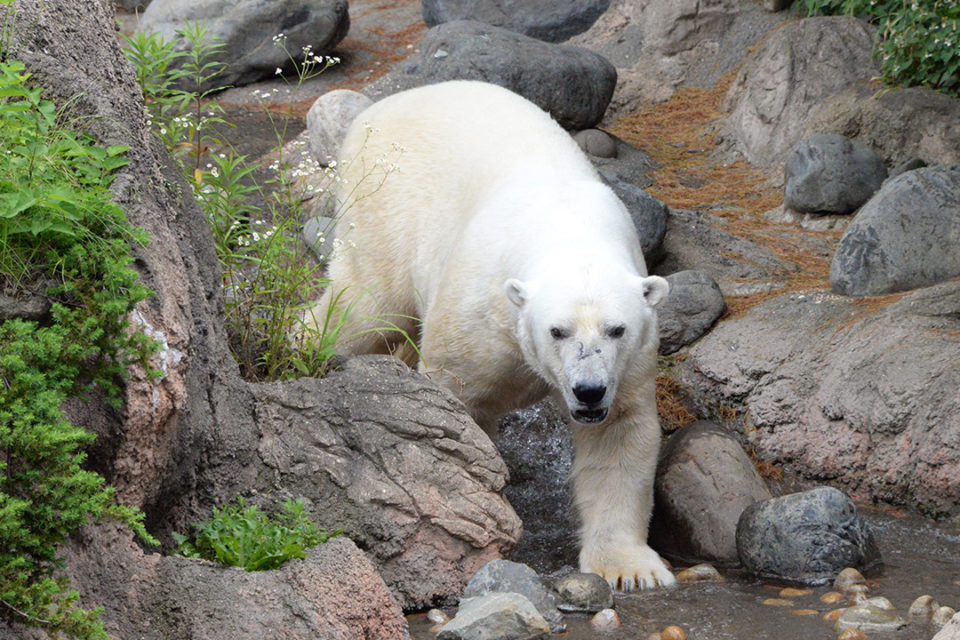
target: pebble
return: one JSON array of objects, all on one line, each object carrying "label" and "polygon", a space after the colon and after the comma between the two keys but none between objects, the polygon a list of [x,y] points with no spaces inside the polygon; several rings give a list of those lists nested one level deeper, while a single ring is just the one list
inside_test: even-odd
[{"label": "pebble", "polygon": [[704,563],[695,565],[679,572],[676,576],[677,581],[681,583],[712,582],[722,582],[723,579],[719,572],[712,565]]},{"label": "pebble", "polygon": [[647,636],[646,640],[662,640],[660,634],[658,633],[653,633],[648,636]]},{"label": "pebble", "polygon": [[687,634],[680,626],[672,625],[665,628],[660,634],[661,640],[687,640]]},{"label": "pebble", "polygon": [[449,617],[442,610],[434,608],[435,609],[430,609],[427,613],[427,618],[431,623],[436,624],[444,624],[449,621]]},{"label": "pebble", "polygon": [[799,589],[790,587],[786,587],[779,592],[779,596],[783,598],[788,597],[799,597],[809,595],[813,592],[811,589]]},{"label": "pebble", "polygon": [[862,604],[868,597],[869,588],[865,585],[851,585],[844,592],[851,604]]},{"label": "pebble", "polygon": [[788,600],[783,599],[779,598],[768,598],[763,601],[762,604],[770,606],[783,606],[790,607],[794,606],[794,603]]},{"label": "pebble", "polygon": [[620,627],[621,622],[617,613],[612,609],[603,609],[594,615],[590,622],[591,626],[595,631],[603,632],[611,631]]},{"label": "pebble", "polygon": [[835,579],[834,584],[834,588],[839,591],[846,593],[851,586],[856,585],[865,585],[866,581],[863,575],[855,568],[849,567],[842,570]]},{"label": "pebble", "polygon": [[585,574],[581,573],[566,575],[553,585],[558,597],[557,606],[561,611],[595,613],[605,609],[610,609],[614,607],[614,600],[611,588],[605,579],[594,573]]},{"label": "pebble", "polygon": [[931,620],[935,626],[941,627],[951,620],[951,618],[955,615],[956,611],[952,608],[948,606],[941,606],[932,614]]},{"label": "pebble", "polygon": [[909,609],[909,615],[914,616],[931,616],[940,606],[936,599],[929,595],[922,595],[914,600]]},{"label": "pebble", "polygon": [[853,628],[858,629],[866,633],[890,631],[898,629],[906,625],[906,621],[892,612],[867,605],[859,605],[844,609],[835,624],[835,630],[839,632]]},{"label": "pebble", "polygon": [[821,601],[827,604],[834,604],[843,600],[844,600],[845,596],[840,593],[835,591],[831,591],[823,594],[820,598]]},{"label": "pebble", "polygon": [[879,596],[866,599],[862,604],[871,606],[885,610],[892,610],[895,608],[891,602],[886,597]]},{"label": "pebble", "polygon": [[827,621],[835,621],[843,614],[844,609],[835,609],[828,612],[824,614],[823,619]]},{"label": "pebble", "polygon": [[868,636],[858,629],[848,629],[838,635],[838,640],[864,640]]},{"label": "pebble", "polygon": [[790,614],[801,616],[818,615],[820,611],[813,609],[798,609],[796,610],[792,610]]}]

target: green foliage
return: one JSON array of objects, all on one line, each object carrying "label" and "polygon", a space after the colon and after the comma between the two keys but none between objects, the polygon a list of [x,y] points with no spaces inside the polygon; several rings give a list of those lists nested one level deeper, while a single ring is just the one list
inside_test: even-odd
[{"label": "green foliage", "polygon": [[950,0],[799,0],[799,8],[808,15],[850,15],[870,21],[876,25],[881,35],[875,53],[882,61],[881,76],[892,84],[907,86],[924,86],[954,96],[960,96],[960,3]]},{"label": "green foliage", "polygon": [[178,38],[168,43],[160,34],[137,31],[131,36],[124,36],[126,56],[134,65],[138,81],[144,94],[151,124],[166,147],[180,163],[187,177],[197,184],[202,181],[201,164],[205,153],[212,146],[218,145],[222,142],[209,133],[213,125],[226,123],[221,116],[222,108],[217,104],[208,100],[209,96],[225,87],[204,88],[222,72],[227,65],[217,59],[223,54],[223,43],[209,36],[205,24],[187,22],[185,27],[177,32]]},{"label": "green foliage", "polygon": [[883,38],[879,45],[883,76],[891,82],[908,86],[925,86],[953,96],[960,96],[960,4],[955,0],[918,0],[902,10],[893,13],[887,17]]},{"label": "green foliage", "polygon": [[[211,93],[200,89],[214,81],[220,66],[213,60],[219,52],[219,44],[211,40],[201,25],[188,25],[180,34],[189,53],[181,51],[176,43],[166,43],[158,36],[138,33],[127,39],[127,51],[147,100],[154,127],[194,187],[195,197],[210,221],[223,274],[226,309],[226,325],[232,352],[248,380],[273,380],[296,376],[323,375],[350,308],[332,307],[317,329],[304,325],[302,318],[327,282],[321,277],[322,267],[310,256],[301,236],[303,222],[309,215],[303,204],[323,190],[311,185],[322,173],[329,184],[339,180],[333,167],[322,168],[314,161],[303,161],[294,166],[283,156],[292,110],[271,110],[265,102],[273,93],[253,93],[262,102],[276,137],[275,161],[269,168],[271,177],[257,180],[256,167],[244,157],[231,153],[210,153],[204,165],[200,156],[222,142],[199,135],[210,120],[201,121],[200,104]],[[276,71],[293,88],[289,101],[293,104],[300,86],[339,61],[335,58],[314,54],[308,45],[295,55],[288,50],[282,33],[272,41],[288,57],[289,76]],[[176,89],[189,74],[193,91]],[[186,104],[194,105],[193,120],[183,118]],[[378,164],[380,183],[392,169]],[[209,119],[214,105],[206,101],[203,106]],[[384,328],[390,330],[396,326],[385,320]],[[183,57],[191,56],[184,66]]]},{"label": "green foliage", "polygon": [[132,526],[145,540],[153,541],[143,528],[141,512],[115,504],[113,491],[98,474],[83,469],[84,448],[94,437],[66,420],[60,406],[70,397],[82,395],[94,385],[102,387],[107,398],[118,404],[118,382],[134,360],[144,365],[154,345],[144,334],[128,331],[127,314],[151,292],[137,283],[137,273],[130,269],[130,242],[145,242],[143,233],[131,227],[121,209],[109,199],[112,172],[126,164],[123,147],[97,148],[89,138],[62,127],[54,104],[42,98],[40,89],[28,87],[23,63],[12,61],[0,63],[0,171],[0,283],[16,291],[35,290],[52,300],[51,321],[43,325],[19,318],[0,321],[0,499],[0,617],[84,638],[106,638],[96,611],[81,610],[66,578],[56,573],[62,564],[56,557],[57,546],[90,518],[117,517]]},{"label": "green foliage", "polygon": [[303,500],[287,500],[282,506],[282,512],[271,518],[254,506],[248,507],[243,499],[239,498],[236,503],[227,506],[221,510],[215,508],[211,521],[201,525],[194,525],[196,532],[193,542],[181,534],[174,534],[179,553],[187,557],[207,559],[231,566],[241,567],[248,571],[276,569],[289,559],[306,557],[308,549],[324,542],[342,532],[325,533],[319,530],[306,513]]}]

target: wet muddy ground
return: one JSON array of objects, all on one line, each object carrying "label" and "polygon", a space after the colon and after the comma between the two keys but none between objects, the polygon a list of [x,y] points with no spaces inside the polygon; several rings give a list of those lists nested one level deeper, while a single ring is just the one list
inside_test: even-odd
[{"label": "wet muddy ground", "polygon": [[[815,588],[809,595],[787,598],[794,606],[773,606],[762,603],[768,599],[777,599],[783,585],[759,581],[730,570],[721,570],[726,582],[679,585],[675,588],[630,595],[617,595],[615,606],[623,625],[617,630],[601,634],[591,629],[588,616],[567,616],[568,632],[557,636],[570,640],[582,640],[599,638],[640,640],[671,625],[682,626],[690,640],[741,640],[767,638],[793,638],[807,640],[835,640],[837,635],[832,622],[824,621],[823,614],[838,607],[821,602],[820,597],[832,589],[828,586]],[[867,510],[860,510],[873,529],[883,554],[884,566],[868,577],[869,595],[887,597],[908,624],[898,631],[872,634],[868,637],[902,640],[930,640],[938,630],[927,618],[912,618],[906,613],[914,599],[921,595],[932,595],[940,603],[960,610],[960,523],[946,524],[931,522],[918,517]],[[412,640],[431,640],[436,637],[424,614],[409,616]]]}]

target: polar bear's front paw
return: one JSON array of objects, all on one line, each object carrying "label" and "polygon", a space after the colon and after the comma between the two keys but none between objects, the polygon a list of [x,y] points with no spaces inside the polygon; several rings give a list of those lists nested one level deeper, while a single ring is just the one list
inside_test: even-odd
[{"label": "polar bear's front paw", "polygon": [[613,589],[618,589],[627,592],[637,589],[641,590],[661,586],[673,585],[676,581],[674,576],[656,552],[647,545],[610,545],[605,546],[584,547],[580,554],[580,570],[584,573],[597,573],[608,581]]}]

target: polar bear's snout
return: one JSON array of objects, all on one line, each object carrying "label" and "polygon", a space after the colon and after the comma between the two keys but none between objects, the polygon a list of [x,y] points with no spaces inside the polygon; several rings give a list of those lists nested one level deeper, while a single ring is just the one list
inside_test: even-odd
[{"label": "polar bear's snout", "polygon": [[578,401],[588,406],[593,406],[598,405],[606,393],[606,386],[602,384],[590,383],[579,383],[573,387],[573,392]]}]

